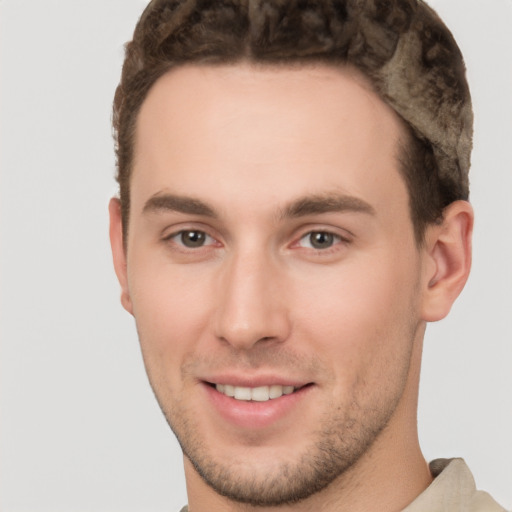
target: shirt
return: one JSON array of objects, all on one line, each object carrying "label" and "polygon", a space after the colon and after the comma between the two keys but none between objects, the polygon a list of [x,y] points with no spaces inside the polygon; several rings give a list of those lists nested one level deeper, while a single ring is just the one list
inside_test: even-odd
[{"label": "shirt", "polygon": [[457,458],[453,459],[436,459],[430,463],[430,470],[434,480],[431,485],[410,504],[402,512],[506,512],[506,510],[494,501],[488,493],[476,489],[474,478],[463,459]]},{"label": "shirt", "polygon": [[[463,459],[456,458],[454,459],[437,459],[431,462],[429,466],[434,480],[431,485],[401,512],[508,512],[495,502],[488,493],[476,489],[474,478]],[[188,512],[188,507],[183,507],[180,512]]]}]

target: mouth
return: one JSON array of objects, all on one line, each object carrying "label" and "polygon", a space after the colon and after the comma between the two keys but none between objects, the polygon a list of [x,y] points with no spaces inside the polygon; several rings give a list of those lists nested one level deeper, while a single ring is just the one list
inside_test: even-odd
[{"label": "mouth", "polygon": [[290,395],[306,387],[312,384],[296,387],[289,385],[283,385],[273,384],[255,387],[244,387],[227,384],[223,384],[207,383],[220,393],[235,400],[244,401],[264,402],[282,397],[284,395]]},{"label": "mouth", "polygon": [[314,391],[316,384],[312,382],[306,383],[298,381],[284,381],[280,377],[262,376],[252,378],[236,376],[221,376],[202,381],[208,402],[213,408],[214,418],[218,415],[232,427],[236,428],[236,432],[242,432],[260,430],[270,428],[278,422],[289,421],[293,423],[315,400],[308,399]]}]

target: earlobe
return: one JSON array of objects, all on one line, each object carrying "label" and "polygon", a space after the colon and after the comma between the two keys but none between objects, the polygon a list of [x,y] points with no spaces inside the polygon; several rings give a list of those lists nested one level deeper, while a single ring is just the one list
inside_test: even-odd
[{"label": "earlobe", "polygon": [[445,208],[442,223],[427,228],[425,244],[426,258],[424,266],[423,295],[423,320],[430,322],[441,320],[448,314],[454,302],[462,290],[469,275],[471,264],[471,241],[474,215],[471,205],[466,201],[456,201]]},{"label": "earlobe", "polygon": [[123,231],[120,200],[116,198],[112,198],[109,203],[109,208],[110,226],[109,231],[114,267],[117,277],[121,287],[121,305],[131,314],[133,314],[132,305],[128,287],[126,254],[123,236]]}]

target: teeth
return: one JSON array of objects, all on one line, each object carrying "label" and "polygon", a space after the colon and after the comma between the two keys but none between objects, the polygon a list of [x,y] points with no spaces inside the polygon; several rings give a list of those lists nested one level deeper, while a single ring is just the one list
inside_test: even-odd
[{"label": "teeth", "polygon": [[279,385],[273,385],[269,387],[269,397],[270,399],[279,398],[283,393],[283,387]]},{"label": "teeth", "polygon": [[241,387],[235,387],[234,390],[234,398],[238,400],[251,400],[251,388]]},{"label": "teeth", "polygon": [[269,386],[263,386],[261,387],[253,388],[251,391],[251,399],[254,401],[268,401],[270,397],[269,394]]},{"label": "teeth", "polygon": [[261,402],[281,397],[283,395],[287,395],[293,393],[296,389],[292,386],[288,386],[274,385],[251,388],[247,387],[241,387],[224,384],[216,384],[216,390],[225,395],[243,401],[257,401]]}]

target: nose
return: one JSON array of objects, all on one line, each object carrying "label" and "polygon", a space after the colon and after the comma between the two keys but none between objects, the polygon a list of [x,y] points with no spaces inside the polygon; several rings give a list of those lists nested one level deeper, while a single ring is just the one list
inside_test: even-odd
[{"label": "nose", "polygon": [[283,272],[271,258],[256,254],[246,255],[240,254],[231,258],[225,262],[219,285],[219,293],[216,314],[216,333],[217,337],[239,350],[248,350],[260,342],[279,343],[284,341],[288,338],[290,330],[290,319],[286,302]]}]

